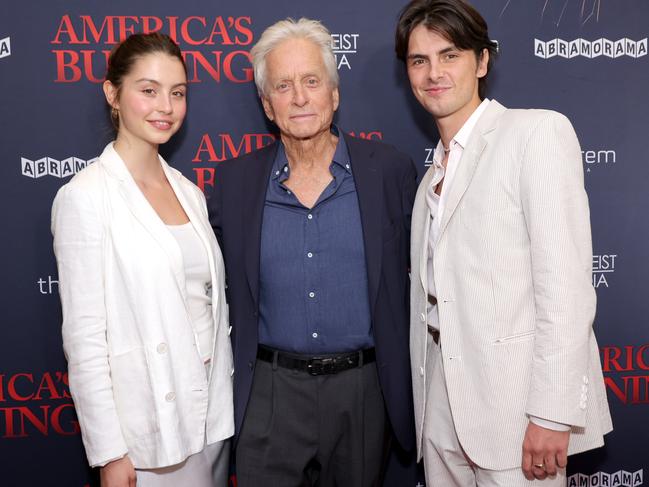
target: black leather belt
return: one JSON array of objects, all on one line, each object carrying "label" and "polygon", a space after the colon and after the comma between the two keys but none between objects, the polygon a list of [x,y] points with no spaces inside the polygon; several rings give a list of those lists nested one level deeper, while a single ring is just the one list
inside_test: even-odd
[{"label": "black leather belt", "polygon": [[440,333],[439,330],[435,329],[429,325],[427,326],[428,330],[428,333],[431,334],[433,340],[435,344],[439,344]]},{"label": "black leather belt", "polygon": [[295,370],[303,371],[315,376],[329,374],[335,374],[350,369],[363,366],[376,360],[374,348],[347,353],[339,354],[325,354],[317,356],[304,356],[287,353],[261,346],[258,349],[257,358],[265,362],[276,363],[279,367]]}]

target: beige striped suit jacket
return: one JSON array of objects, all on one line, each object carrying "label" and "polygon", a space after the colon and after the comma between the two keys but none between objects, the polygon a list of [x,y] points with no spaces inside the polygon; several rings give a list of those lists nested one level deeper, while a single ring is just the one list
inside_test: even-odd
[{"label": "beige striped suit jacket", "polygon": [[[596,340],[592,328],[597,300],[591,282],[592,249],[587,196],[584,189],[580,147],[570,122],[559,113],[542,110],[510,110],[492,100],[474,128],[457,168],[435,246],[433,264],[442,349],[448,393],[457,435],[466,453],[480,468],[505,469],[520,465],[523,439],[529,415],[573,426],[568,450],[572,454],[603,445],[603,435],[612,429]],[[419,186],[412,217],[411,356],[418,453],[420,459],[426,394],[427,243],[431,220],[424,196],[433,174],[430,169]]]}]

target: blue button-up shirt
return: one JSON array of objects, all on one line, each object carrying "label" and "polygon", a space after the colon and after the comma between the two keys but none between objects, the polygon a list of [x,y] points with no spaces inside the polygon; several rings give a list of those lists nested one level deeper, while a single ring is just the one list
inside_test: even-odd
[{"label": "blue button-up shirt", "polygon": [[285,351],[308,354],[346,352],[374,346],[372,333],[364,243],[359,206],[348,150],[342,135],[338,142],[330,169],[333,179],[321,194],[313,208],[306,208],[283,183],[289,178],[290,170],[284,147],[280,142],[267,188],[261,236],[259,342],[264,345]]}]

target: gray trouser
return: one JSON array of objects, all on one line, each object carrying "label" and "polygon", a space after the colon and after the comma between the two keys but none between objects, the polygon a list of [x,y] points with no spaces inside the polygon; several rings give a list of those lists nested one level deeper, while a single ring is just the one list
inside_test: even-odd
[{"label": "gray trouser", "polygon": [[388,431],[385,408],[375,362],[331,375],[311,376],[308,372],[286,369],[258,359],[256,365],[251,394],[243,424],[236,448],[236,466],[238,487],[300,487],[314,486],[323,487],[343,486],[368,487],[381,485],[382,470],[386,455]]}]

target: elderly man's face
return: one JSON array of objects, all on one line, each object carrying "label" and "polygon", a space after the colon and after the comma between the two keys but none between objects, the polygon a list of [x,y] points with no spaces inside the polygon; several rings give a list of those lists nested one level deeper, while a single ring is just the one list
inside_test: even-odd
[{"label": "elderly man's face", "polygon": [[303,39],[289,39],[282,42],[269,53],[266,59],[267,75],[265,94],[262,99],[265,112],[269,119],[275,122],[279,128],[282,136],[300,140],[309,139],[329,131],[334,113],[338,106],[339,98],[338,90],[331,87],[320,50],[313,42]]}]

